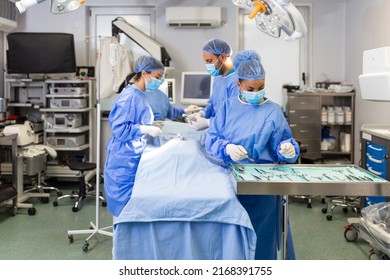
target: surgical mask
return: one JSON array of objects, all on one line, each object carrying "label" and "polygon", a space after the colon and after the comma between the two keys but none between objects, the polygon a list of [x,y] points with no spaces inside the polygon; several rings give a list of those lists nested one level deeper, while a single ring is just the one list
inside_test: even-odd
[{"label": "surgical mask", "polygon": [[265,89],[263,89],[257,92],[242,91],[243,98],[250,104],[254,105],[259,104],[260,101],[264,98],[265,94]]},{"label": "surgical mask", "polygon": [[146,90],[148,90],[153,91],[158,89],[162,83],[163,83],[165,79],[163,78],[162,78],[159,80],[149,75],[151,77],[151,81],[150,82],[146,81],[146,78],[145,80],[146,86],[145,84]]},{"label": "surgical mask", "polygon": [[[210,75],[214,76],[218,76],[220,74],[220,70],[222,67],[222,63],[219,69],[216,69],[215,64],[216,63],[212,63],[210,64],[205,64],[207,70]],[[217,60],[217,62],[219,58],[218,56]]]}]

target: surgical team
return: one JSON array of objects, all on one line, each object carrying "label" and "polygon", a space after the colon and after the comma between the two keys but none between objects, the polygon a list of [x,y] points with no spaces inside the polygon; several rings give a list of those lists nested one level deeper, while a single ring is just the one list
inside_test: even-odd
[{"label": "surgical team", "polygon": [[[109,116],[109,122],[112,134],[106,148],[106,161],[104,171],[104,188],[108,209],[114,216],[118,216],[131,197],[138,165],[150,137],[162,135],[161,121],[168,119],[173,120],[185,113],[188,117],[188,125],[205,134],[204,149],[210,158],[214,158],[222,167],[227,168],[233,163],[295,163],[299,155],[299,145],[294,139],[288,124],[280,107],[266,97],[266,72],[262,65],[260,56],[257,52],[250,50],[241,51],[233,56],[233,50],[225,40],[213,39],[204,44],[202,51],[203,59],[208,73],[214,77],[213,94],[206,107],[202,109],[192,104],[184,109],[176,108],[170,104],[168,98],[158,89],[164,80],[164,64],[150,56],[140,56],[133,65],[134,73],[127,77],[125,86],[116,100]],[[257,237],[255,259],[271,260],[276,258],[278,242],[277,234],[280,215],[278,196],[238,195],[238,199],[248,213]],[[295,259],[292,237],[288,230],[288,259]]]}]

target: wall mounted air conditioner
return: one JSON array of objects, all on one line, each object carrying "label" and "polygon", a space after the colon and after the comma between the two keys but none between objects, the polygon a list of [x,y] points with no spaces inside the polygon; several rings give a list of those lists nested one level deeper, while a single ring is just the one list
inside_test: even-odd
[{"label": "wall mounted air conditioner", "polygon": [[0,17],[0,31],[9,32],[16,28],[17,26],[17,22],[15,21],[10,20],[2,17]]},{"label": "wall mounted air conditioner", "polygon": [[222,7],[213,7],[166,7],[166,22],[169,27],[178,28],[210,28],[221,27],[222,23]]}]

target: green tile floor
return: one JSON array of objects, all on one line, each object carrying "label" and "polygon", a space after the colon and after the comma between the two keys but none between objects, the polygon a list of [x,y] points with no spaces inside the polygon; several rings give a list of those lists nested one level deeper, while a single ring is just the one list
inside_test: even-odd
[{"label": "green tile floor", "polygon": [[[82,230],[89,229],[90,222],[96,223],[96,217],[95,198],[84,200],[78,212],[72,212],[73,200],[69,199],[60,200],[59,205],[54,208],[53,203],[56,194],[52,193],[49,203],[43,203],[38,199],[31,199],[37,211],[34,216],[27,215],[27,209],[19,209],[16,216],[11,216],[9,210],[4,207],[0,208],[0,260],[110,260],[112,256],[112,238],[98,233],[90,239],[88,251],[84,252],[82,248],[87,234],[80,234],[74,235],[74,243],[69,243],[67,230]],[[290,222],[297,259],[304,260],[368,260],[370,247],[360,236],[356,242],[349,242],[344,239],[344,227],[347,223],[347,218],[356,215],[352,212],[344,213],[341,208],[336,208],[333,219],[329,222],[321,210],[324,206],[320,198],[312,200],[312,208],[307,208],[307,204],[302,200],[289,198],[289,208]],[[106,208],[99,205],[99,228],[110,226],[112,222],[112,216],[108,213]],[[66,186],[62,183],[57,186],[65,193],[70,193],[72,186]]]}]

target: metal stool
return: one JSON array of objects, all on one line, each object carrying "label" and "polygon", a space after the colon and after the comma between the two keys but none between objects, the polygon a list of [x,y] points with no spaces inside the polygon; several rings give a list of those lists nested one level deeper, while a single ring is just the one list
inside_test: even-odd
[{"label": "metal stool", "polygon": [[70,169],[80,172],[79,183],[79,190],[77,194],[74,193],[60,196],[53,202],[53,206],[58,206],[58,201],[62,199],[67,197],[72,198],[77,198],[77,200],[72,208],[72,212],[78,212],[79,208],[79,205],[81,201],[88,197],[99,195],[99,199],[102,201],[102,205],[104,208],[107,204],[102,194],[103,193],[96,194],[96,192],[89,183],[85,182],[85,176],[84,172],[87,171],[93,170],[97,167],[95,163],[87,162],[81,162],[74,160],[69,160],[67,163]]}]

